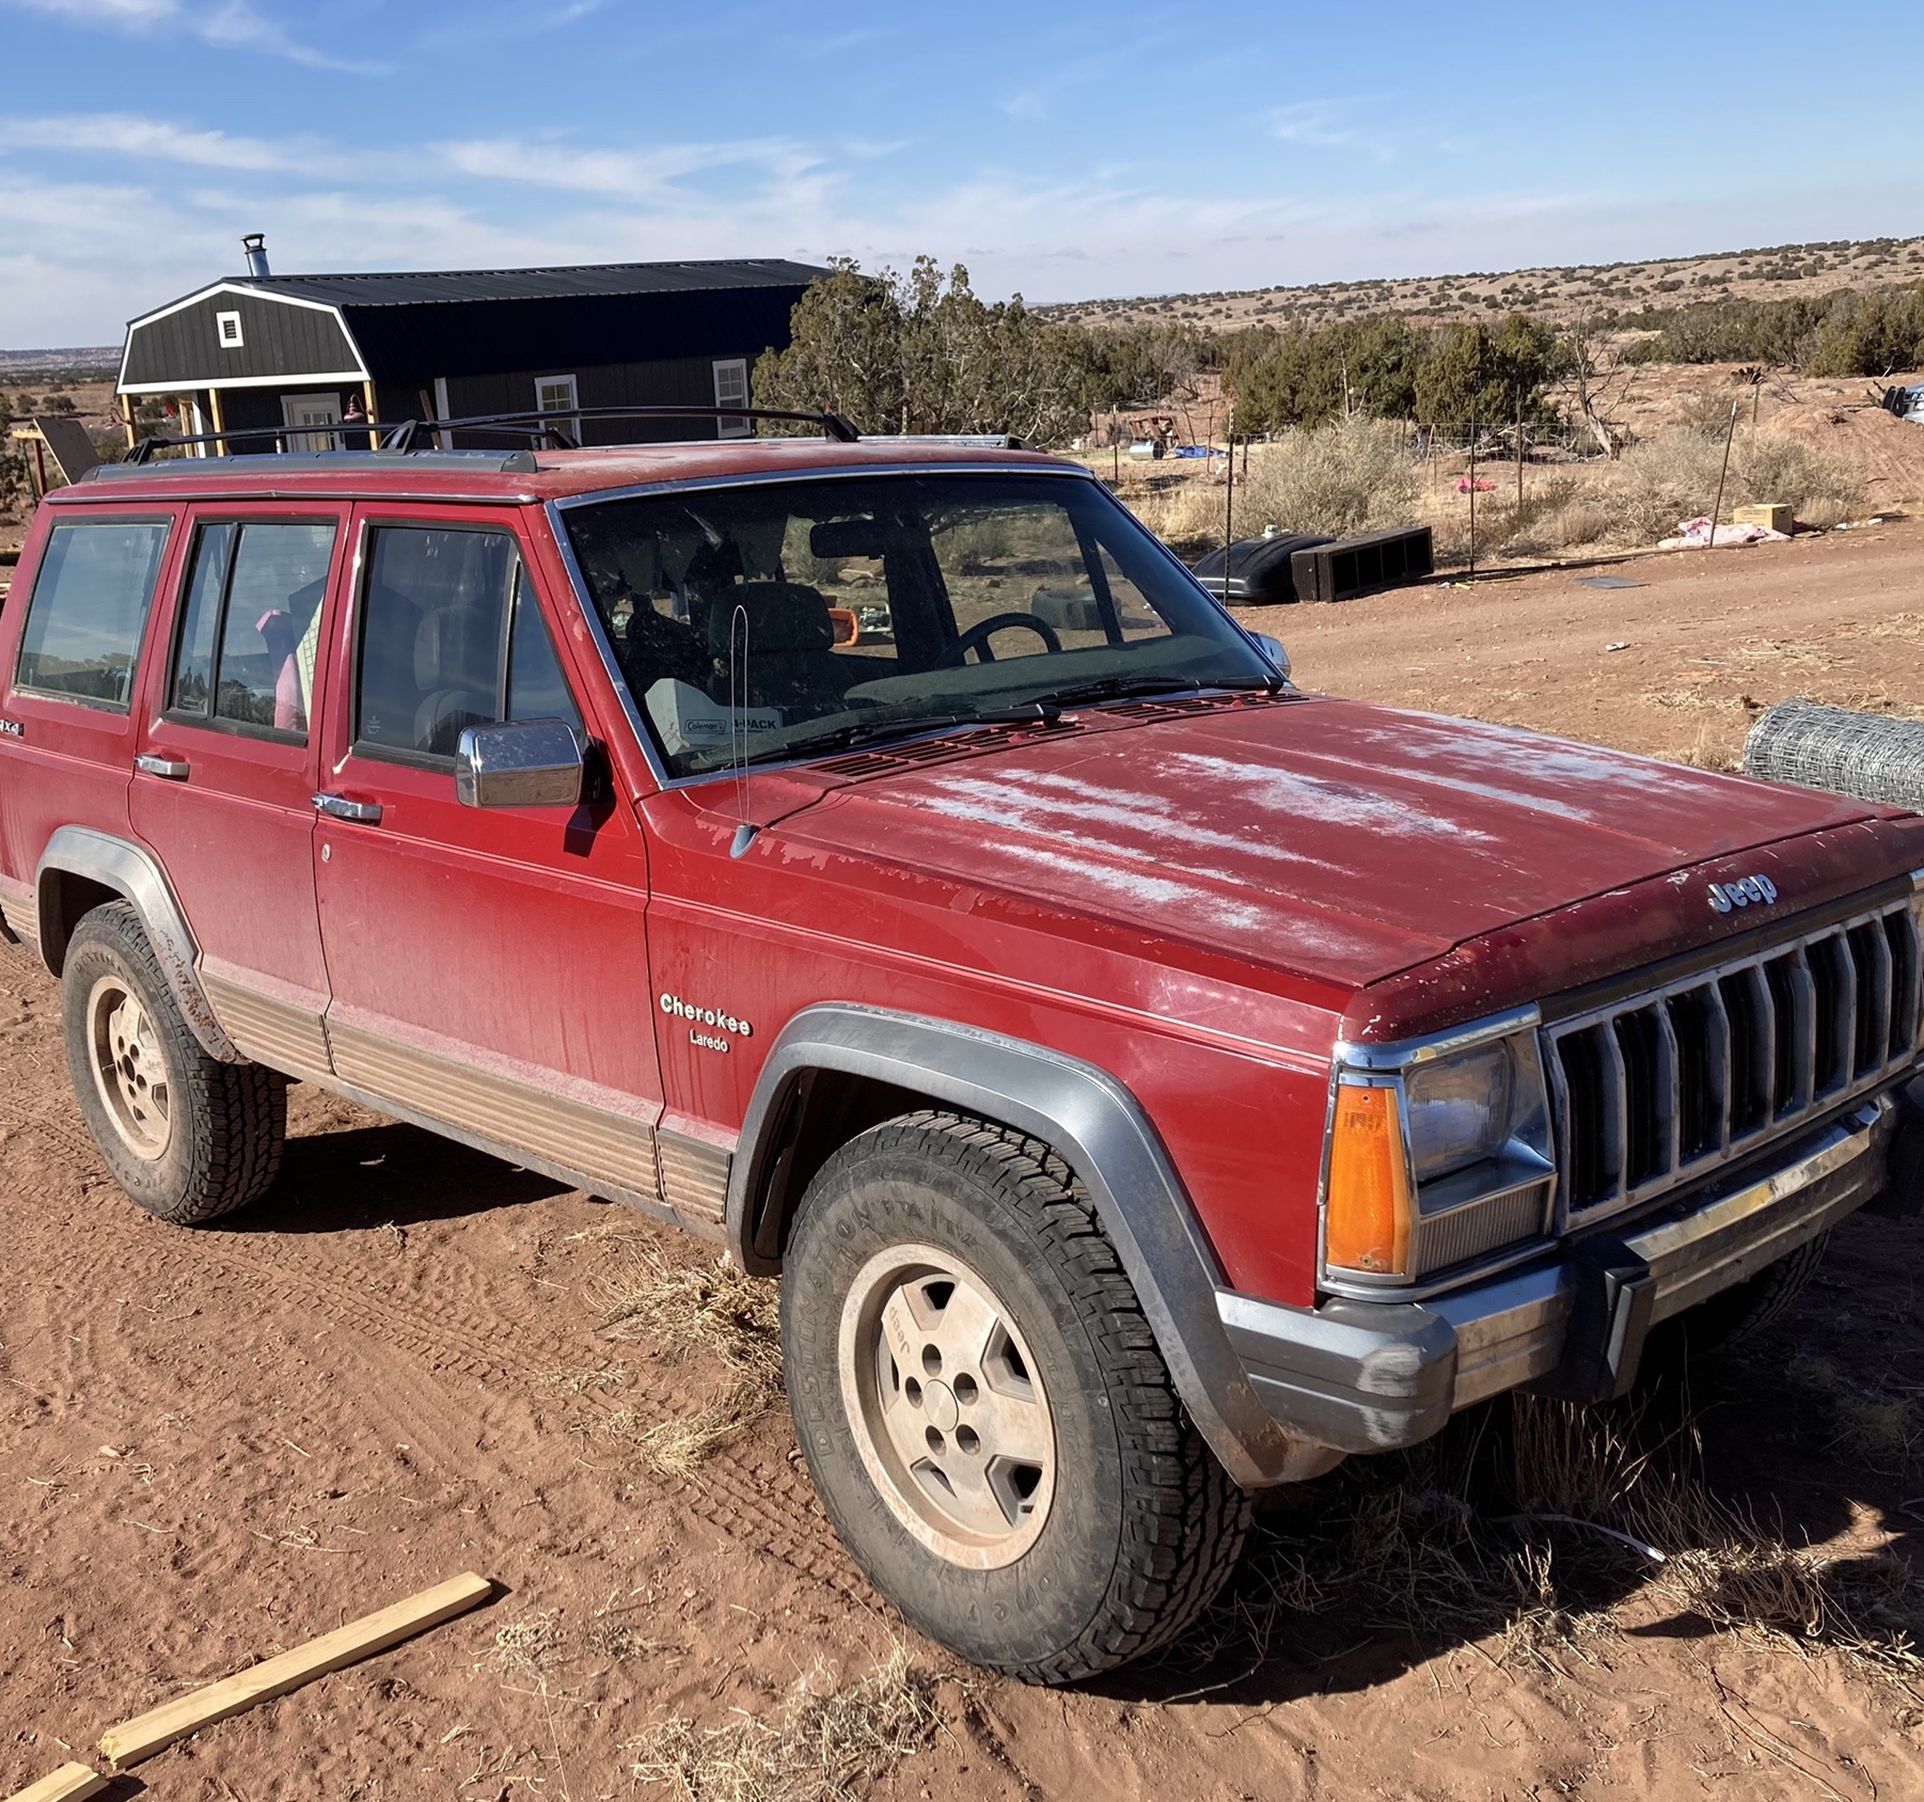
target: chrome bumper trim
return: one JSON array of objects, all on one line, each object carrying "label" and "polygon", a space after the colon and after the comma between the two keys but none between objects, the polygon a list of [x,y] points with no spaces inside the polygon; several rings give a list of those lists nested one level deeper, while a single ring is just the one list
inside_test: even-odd
[{"label": "chrome bumper trim", "polygon": [[1221,1291],[1218,1310],[1259,1397],[1292,1436],[1346,1452],[1412,1445],[1440,1429],[1452,1412],[1528,1382],[1593,1400],[1627,1385],[1650,1328],[1765,1268],[1877,1197],[1886,1183],[1898,1104],[1885,1094],[1860,1105],[1797,1145],[1788,1161],[1763,1173],[1746,1171],[1644,1219],[1625,1232],[1573,1240],[1557,1259],[1421,1303],[1332,1301],[1315,1310],[1293,1309]]}]

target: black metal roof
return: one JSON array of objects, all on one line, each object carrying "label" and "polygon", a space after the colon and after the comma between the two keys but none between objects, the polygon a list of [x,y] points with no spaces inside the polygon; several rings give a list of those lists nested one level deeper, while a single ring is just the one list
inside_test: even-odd
[{"label": "black metal roof", "polygon": [[[738,259],[518,269],[228,277],[131,323],[121,375],[122,388],[143,392],[237,378],[249,381],[356,371],[378,380],[417,384],[430,378],[685,359],[757,356],[767,347],[787,344],[790,312],[810,283],[830,273],[822,267],[780,259]],[[232,343],[218,337],[221,308],[240,317]]]},{"label": "black metal roof", "polygon": [[392,272],[228,277],[232,285],[343,307],[405,306],[444,303],[688,293],[802,287],[830,273],[828,268],[781,259],[744,259],[547,267],[501,270]]}]

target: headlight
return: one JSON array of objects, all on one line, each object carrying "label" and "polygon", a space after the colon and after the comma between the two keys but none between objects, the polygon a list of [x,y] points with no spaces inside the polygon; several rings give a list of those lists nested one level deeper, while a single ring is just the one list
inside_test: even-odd
[{"label": "headlight", "polygon": [[1369,1048],[1338,1068],[1324,1196],[1323,1265],[1330,1284],[1407,1285],[1458,1267],[1491,1261],[1543,1237],[1549,1225],[1554,1179],[1546,1089],[1532,1012],[1525,1027],[1438,1053],[1425,1045]]},{"label": "headlight", "polygon": [[1420,1184],[1501,1154],[1513,1133],[1516,1089],[1515,1054],[1509,1042],[1502,1041],[1468,1052],[1411,1067],[1404,1080],[1414,1178]]}]

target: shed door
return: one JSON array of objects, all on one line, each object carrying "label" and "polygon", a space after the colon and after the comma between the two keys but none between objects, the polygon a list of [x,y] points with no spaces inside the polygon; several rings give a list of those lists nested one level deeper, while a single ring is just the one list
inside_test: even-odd
[{"label": "shed door", "polygon": [[[282,402],[284,422],[289,428],[304,428],[340,424],[341,414],[338,394],[285,395]],[[340,441],[337,435],[324,432],[310,431],[289,439],[287,447],[290,451],[321,452],[340,449]]]}]

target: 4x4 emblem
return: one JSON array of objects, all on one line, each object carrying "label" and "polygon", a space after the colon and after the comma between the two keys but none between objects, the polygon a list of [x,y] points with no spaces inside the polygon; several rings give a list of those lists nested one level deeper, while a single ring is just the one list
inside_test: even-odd
[{"label": "4x4 emblem", "polygon": [[1711,907],[1720,914],[1754,904],[1765,905],[1775,904],[1780,893],[1770,878],[1760,875],[1751,875],[1729,884],[1711,884],[1707,892]]}]

